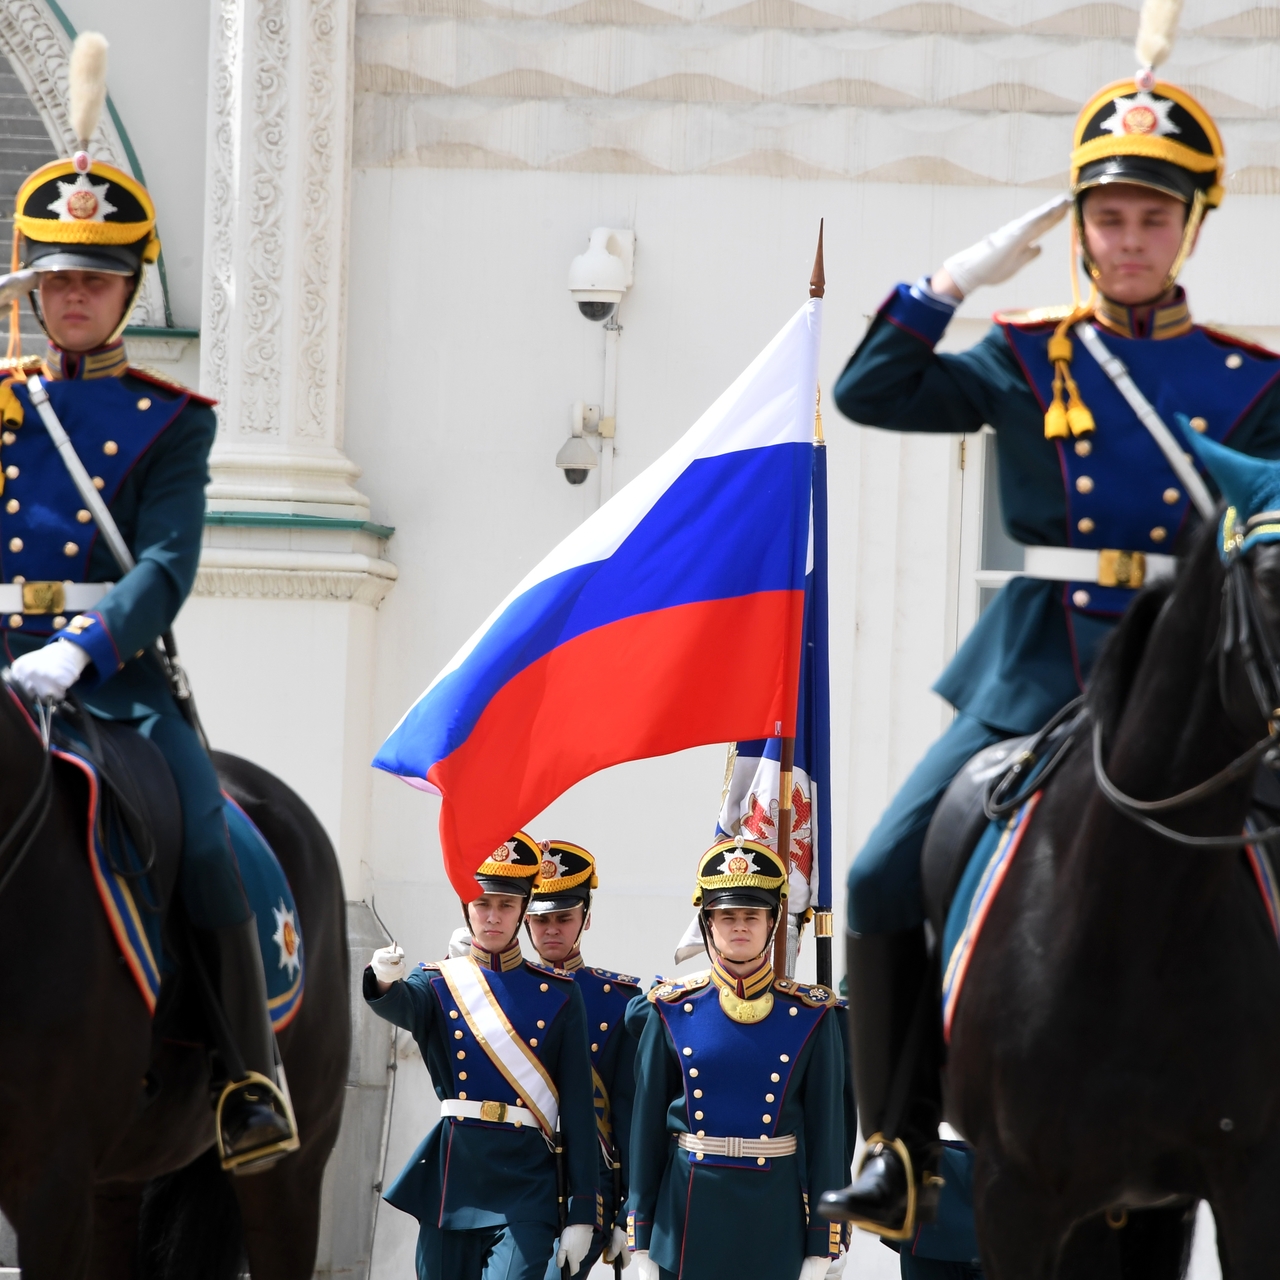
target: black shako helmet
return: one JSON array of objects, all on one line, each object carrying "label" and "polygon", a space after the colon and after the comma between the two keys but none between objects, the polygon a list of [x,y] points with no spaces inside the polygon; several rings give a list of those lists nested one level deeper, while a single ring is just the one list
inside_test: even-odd
[{"label": "black shako helmet", "polygon": [[541,860],[539,872],[527,910],[528,916],[572,909],[581,904],[584,908],[584,920],[590,910],[592,890],[598,886],[595,860],[592,854],[580,846],[564,840],[549,840],[541,843]]}]

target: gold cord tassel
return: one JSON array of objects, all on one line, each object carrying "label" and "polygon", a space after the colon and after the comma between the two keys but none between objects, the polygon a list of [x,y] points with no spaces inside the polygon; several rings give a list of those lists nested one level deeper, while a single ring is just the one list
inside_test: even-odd
[{"label": "gold cord tassel", "polygon": [[1087,303],[1075,307],[1058,325],[1048,345],[1048,356],[1054,368],[1052,401],[1045,414],[1045,438],[1050,439],[1064,439],[1070,436],[1079,436],[1095,431],[1094,417],[1081,399],[1077,385],[1071,374],[1071,363],[1073,356],[1073,342],[1067,335],[1072,326],[1093,314],[1095,301],[1092,295]]}]

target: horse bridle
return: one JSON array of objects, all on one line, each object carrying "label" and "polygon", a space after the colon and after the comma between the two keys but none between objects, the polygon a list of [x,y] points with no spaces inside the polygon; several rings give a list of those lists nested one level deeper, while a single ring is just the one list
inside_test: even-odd
[{"label": "horse bridle", "polygon": [[[0,876],[0,894],[1,896],[32,847],[50,811],[53,793],[51,745],[52,709],[42,701],[36,701],[34,706],[42,747],[40,772],[35,789],[12,825],[0,841],[0,868],[14,846],[18,846]],[[6,687],[12,688],[7,670],[3,676]]]},{"label": "horse bridle", "polygon": [[[1280,837],[1280,825],[1236,836],[1191,836],[1166,826],[1148,815],[1176,811],[1210,797],[1231,784],[1253,774],[1260,762],[1280,770],[1280,659],[1257,602],[1253,580],[1242,552],[1243,535],[1237,535],[1228,549],[1223,591],[1223,614],[1218,649],[1219,697],[1230,715],[1226,686],[1227,658],[1237,649],[1258,708],[1269,726],[1269,734],[1207,780],[1164,800],[1140,801],[1121,791],[1107,775],[1103,760],[1102,725],[1095,719],[1092,737],[1094,775],[1100,790],[1113,807],[1139,825],[1186,848],[1238,849]],[[1277,512],[1262,512],[1247,521],[1246,530],[1265,521],[1275,523]]]}]

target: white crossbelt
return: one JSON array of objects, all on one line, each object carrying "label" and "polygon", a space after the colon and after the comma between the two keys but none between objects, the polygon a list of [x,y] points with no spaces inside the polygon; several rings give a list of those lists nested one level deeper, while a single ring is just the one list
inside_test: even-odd
[{"label": "white crossbelt", "polygon": [[1098,585],[1139,587],[1143,585],[1170,579],[1175,575],[1177,562],[1175,557],[1165,554],[1048,546],[1025,546],[1024,551],[1024,568],[1009,575],[1056,581],[1087,582]]},{"label": "white crossbelt", "polygon": [[696,1153],[734,1158],[767,1158],[794,1155],[797,1149],[797,1138],[793,1135],[771,1138],[752,1139],[736,1137],[701,1137],[682,1132],[678,1137],[678,1147]]},{"label": "white crossbelt", "polygon": [[525,1125],[540,1131],[537,1118],[532,1111],[522,1107],[489,1101],[458,1100],[454,1099],[441,1102],[441,1116],[476,1119],[487,1122],[509,1124],[518,1129]]},{"label": "white crossbelt", "polygon": [[20,614],[78,613],[98,605],[115,583],[28,582],[0,584],[0,614]]}]

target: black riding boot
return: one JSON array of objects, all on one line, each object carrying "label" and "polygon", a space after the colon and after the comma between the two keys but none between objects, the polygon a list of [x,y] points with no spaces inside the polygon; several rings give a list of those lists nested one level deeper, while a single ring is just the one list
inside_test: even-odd
[{"label": "black riding boot", "polygon": [[[941,1117],[939,1017],[935,978],[922,927],[886,935],[846,935],[851,1057],[861,1129],[869,1144],[865,1158],[852,1186],[822,1195],[819,1210],[824,1217],[855,1222],[881,1235],[900,1237],[912,1233],[921,1209],[930,1210],[936,1191],[931,1180],[938,1153],[938,1127]],[[907,1149],[911,1168],[905,1165],[895,1139]],[[921,1186],[928,1190],[927,1204],[921,1202]]]},{"label": "black riding boot", "polygon": [[223,1167],[244,1173],[267,1165],[298,1146],[296,1128],[283,1096],[277,1089],[274,1036],[267,1007],[265,981],[254,916],[244,923],[204,933],[217,947],[218,993],[232,1045],[221,1047],[231,1079],[219,1102],[220,1143]]}]

